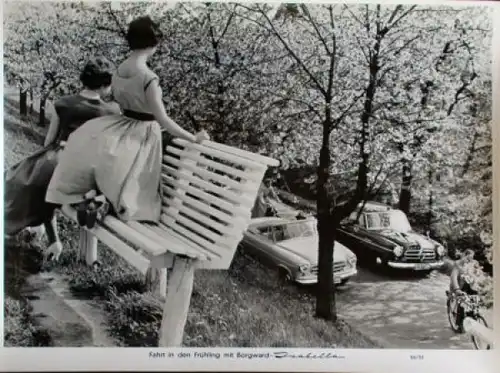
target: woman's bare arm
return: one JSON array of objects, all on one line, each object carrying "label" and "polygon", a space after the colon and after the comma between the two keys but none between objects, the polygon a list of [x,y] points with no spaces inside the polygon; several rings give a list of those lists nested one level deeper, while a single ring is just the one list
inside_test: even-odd
[{"label": "woman's bare arm", "polygon": [[450,275],[450,281],[451,289],[454,290],[458,290],[459,288],[458,277],[460,272],[458,267],[455,265]]},{"label": "woman's bare arm", "polygon": [[152,113],[155,117],[159,124],[175,137],[182,138],[192,142],[196,141],[196,136],[185,130],[181,127],[169,117],[166,113],[163,102],[162,97],[162,91],[158,83],[158,81],[154,81],[147,87],[146,92],[146,97],[150,106]]},{"label": "woman's bare arm", "polygon": [[53,105],[49,128],[44,142],[44,146],[47,146],[53,142],[56,138],[57,134],[59,130],[59,125],[60,123],[59,118],[54,106]]}]

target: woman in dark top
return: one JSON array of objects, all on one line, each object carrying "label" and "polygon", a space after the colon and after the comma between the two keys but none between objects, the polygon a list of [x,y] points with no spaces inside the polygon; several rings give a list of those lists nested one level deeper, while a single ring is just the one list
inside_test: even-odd
[{"label": "woman in dark top", "polygon": [[49,241],[49,246],[45,254],[57,260],[62,250],[62,245],[58,236],[56,220],[54,213],[57,205],[45,202],[46,191],[58,160],[58,156],[70,134],[88,120],[102,116],[120,114],[119,108],[103,101],[101,97],[108,94],[110,90],[112,74],[112,65],[104,58],[94,58],[86,64],[80,76],[84,88],[79,94],[63,97],[54,103],[54,110],[48,132],[45,139],[44,148],[15,165],[5,172],[5,207],[4,211],[5,227],[5,233],[10,236],[16,234],[25,228],[38,226],[43,224]]}]

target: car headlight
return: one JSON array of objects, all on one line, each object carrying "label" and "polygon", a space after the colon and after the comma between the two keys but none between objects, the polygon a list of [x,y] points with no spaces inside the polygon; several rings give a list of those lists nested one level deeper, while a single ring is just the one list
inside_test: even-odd
[{"label": "car headlight", "polygon": [[299,270],[302,274],[306,274],[306,273],[310,272],[310,265],[306,264],[303,264],[299,266]]},{"label": "car headlight", "polygon": [[445,249],[442,245],[438,245],[436,249],[437,254],[440,256],[444,256],[445,254]]},{"label": "car headlight", "polygon": [[357,258],[356,256],[352,256],[350,257],[349,257],[347,261],[348,263],[351,267],[355,267],[357,262]]},{"label": "car headlight", "polygon": [[398,245],[393,248],[393,252],[396,257],[399,257],[403,255],[403,247],[402,247]]}]

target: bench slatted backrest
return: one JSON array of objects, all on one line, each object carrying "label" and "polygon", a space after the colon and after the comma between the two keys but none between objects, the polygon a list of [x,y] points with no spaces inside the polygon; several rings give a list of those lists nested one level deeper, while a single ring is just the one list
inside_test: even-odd
[{"label": "bench slatted backrest", "polygon": [[162,208],[161,227],[192,248],[197,250],[211,262],[205,267],[224,269],[228,267],[234,255],[236,248],[249,224],[252,210],[264,174],[268,166],[278,166],[278,161],[238,149],[211,142],[200,144],[192,143],[176,138],[171,145],[167,147],[162,166]]}]

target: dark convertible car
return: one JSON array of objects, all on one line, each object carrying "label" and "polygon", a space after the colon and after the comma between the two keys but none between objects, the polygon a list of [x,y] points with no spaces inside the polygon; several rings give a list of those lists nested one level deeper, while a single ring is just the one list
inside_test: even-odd
[{"label": "dark convertible car", "polygon": [[360,261],[373,261],[394,268],[428,271],[444,266],[443,258],[446,254],[445,248],[439,243],[424,235],[418,233],[413,230],[404,212],[376,202],[369,202],[359,206],[342,224],[338,232],[337,240],[353,251]]}]

